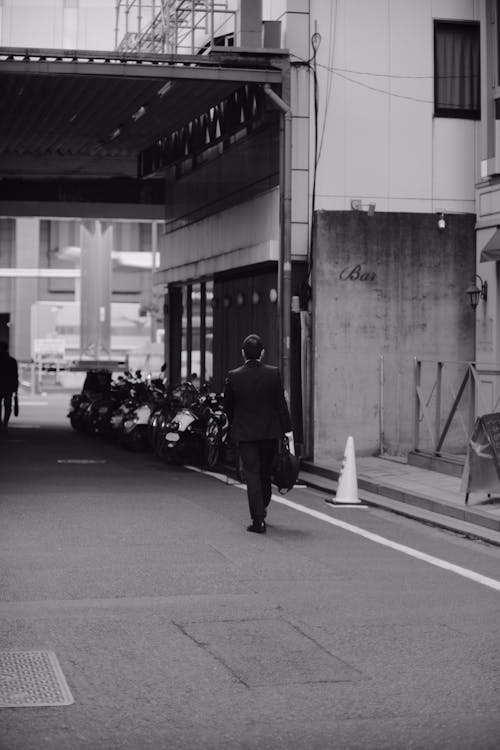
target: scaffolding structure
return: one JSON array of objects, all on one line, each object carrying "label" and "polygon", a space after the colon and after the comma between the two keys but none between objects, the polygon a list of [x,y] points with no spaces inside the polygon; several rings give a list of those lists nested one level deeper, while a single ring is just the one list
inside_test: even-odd
[{"label": "scaffolding structure", "polygon": [[176,54],[200,54],[216,45],[230,46],[234,43],[235,27],[235,3],[230,0],[116,0],[115,13],[115,50],[122,52]]}]

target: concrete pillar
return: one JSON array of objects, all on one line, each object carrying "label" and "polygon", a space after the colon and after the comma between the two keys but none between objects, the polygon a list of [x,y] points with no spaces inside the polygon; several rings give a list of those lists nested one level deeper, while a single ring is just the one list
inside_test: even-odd
[{"label": "concrete pillar", "polygon": [[81,287],[80,298],[81,320],[81,334],[80,347],[81,357],[96,359],[108,359],[111,354],[111,282],[113,238],[113,225],[106,222],[90,220],[82,222],[80,233],[81,261]]},{"label": "concrete pillar", "polygon": [[[32,278],[22,279],[17,277],[13,282],[13,312],[11,322],[11,354],[19,360],[29,360],[31,356],[31,305],[38,301],[38,278]],[[16,222],[15,235],[15,267],[23,268],[39,268],[40,222],[38,218],[17,218]]]},{"label": "concrete pillar", "polygon": [[240,0],[239,7],[236,16],[236,46],[244,48],[261,48],[263,43],[262,12],[262,0]]}]

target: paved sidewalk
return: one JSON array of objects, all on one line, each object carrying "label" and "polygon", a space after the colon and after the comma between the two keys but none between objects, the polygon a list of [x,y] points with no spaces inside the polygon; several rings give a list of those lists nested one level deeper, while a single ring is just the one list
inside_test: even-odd
[{"label": "paved sidewalk", "polygon": [[[378,506],[419,520],[500,545],[500,488],[497,496],[488,498],[485,493],[470,493],[469,505],[465,505],[465,495],[460,489],[460,478],[408,465],[404,460],[385,457],[360,457],[355,459],[360,499],[368,504]],[[334,497],[341,466],[326,467],[305,463],[300,478],[305,484],[324,491]]]}]

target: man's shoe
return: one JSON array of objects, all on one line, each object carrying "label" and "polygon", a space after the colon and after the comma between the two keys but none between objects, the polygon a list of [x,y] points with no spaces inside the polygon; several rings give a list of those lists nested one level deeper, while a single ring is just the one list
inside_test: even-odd
[{"label": "man's shoe", "polygon": [[262,534],[266,533],[266,526],[265,522],[255,522],[255,520],[252,524],[247,527],[247,531]]}]

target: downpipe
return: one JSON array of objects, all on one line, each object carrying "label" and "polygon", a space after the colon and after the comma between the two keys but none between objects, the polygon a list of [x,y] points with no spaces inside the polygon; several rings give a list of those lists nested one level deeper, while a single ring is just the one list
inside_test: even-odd
[{"label": "downpipe", "polygon": [[291,381],[290,362],[291,330],[291,294],[292,288],[291,243],[291,217],[292,131],[292,111],[290,107],[272,88],[269,84],[264,84],[263,88],[265,93],[281,112],[280,125],[280,142],[281,150],[279,182],[280,186],[280,252],[278,268],[278,295],[280,307],[279,321],[280,325],[280,366],[285,394],[290,404]]}]

